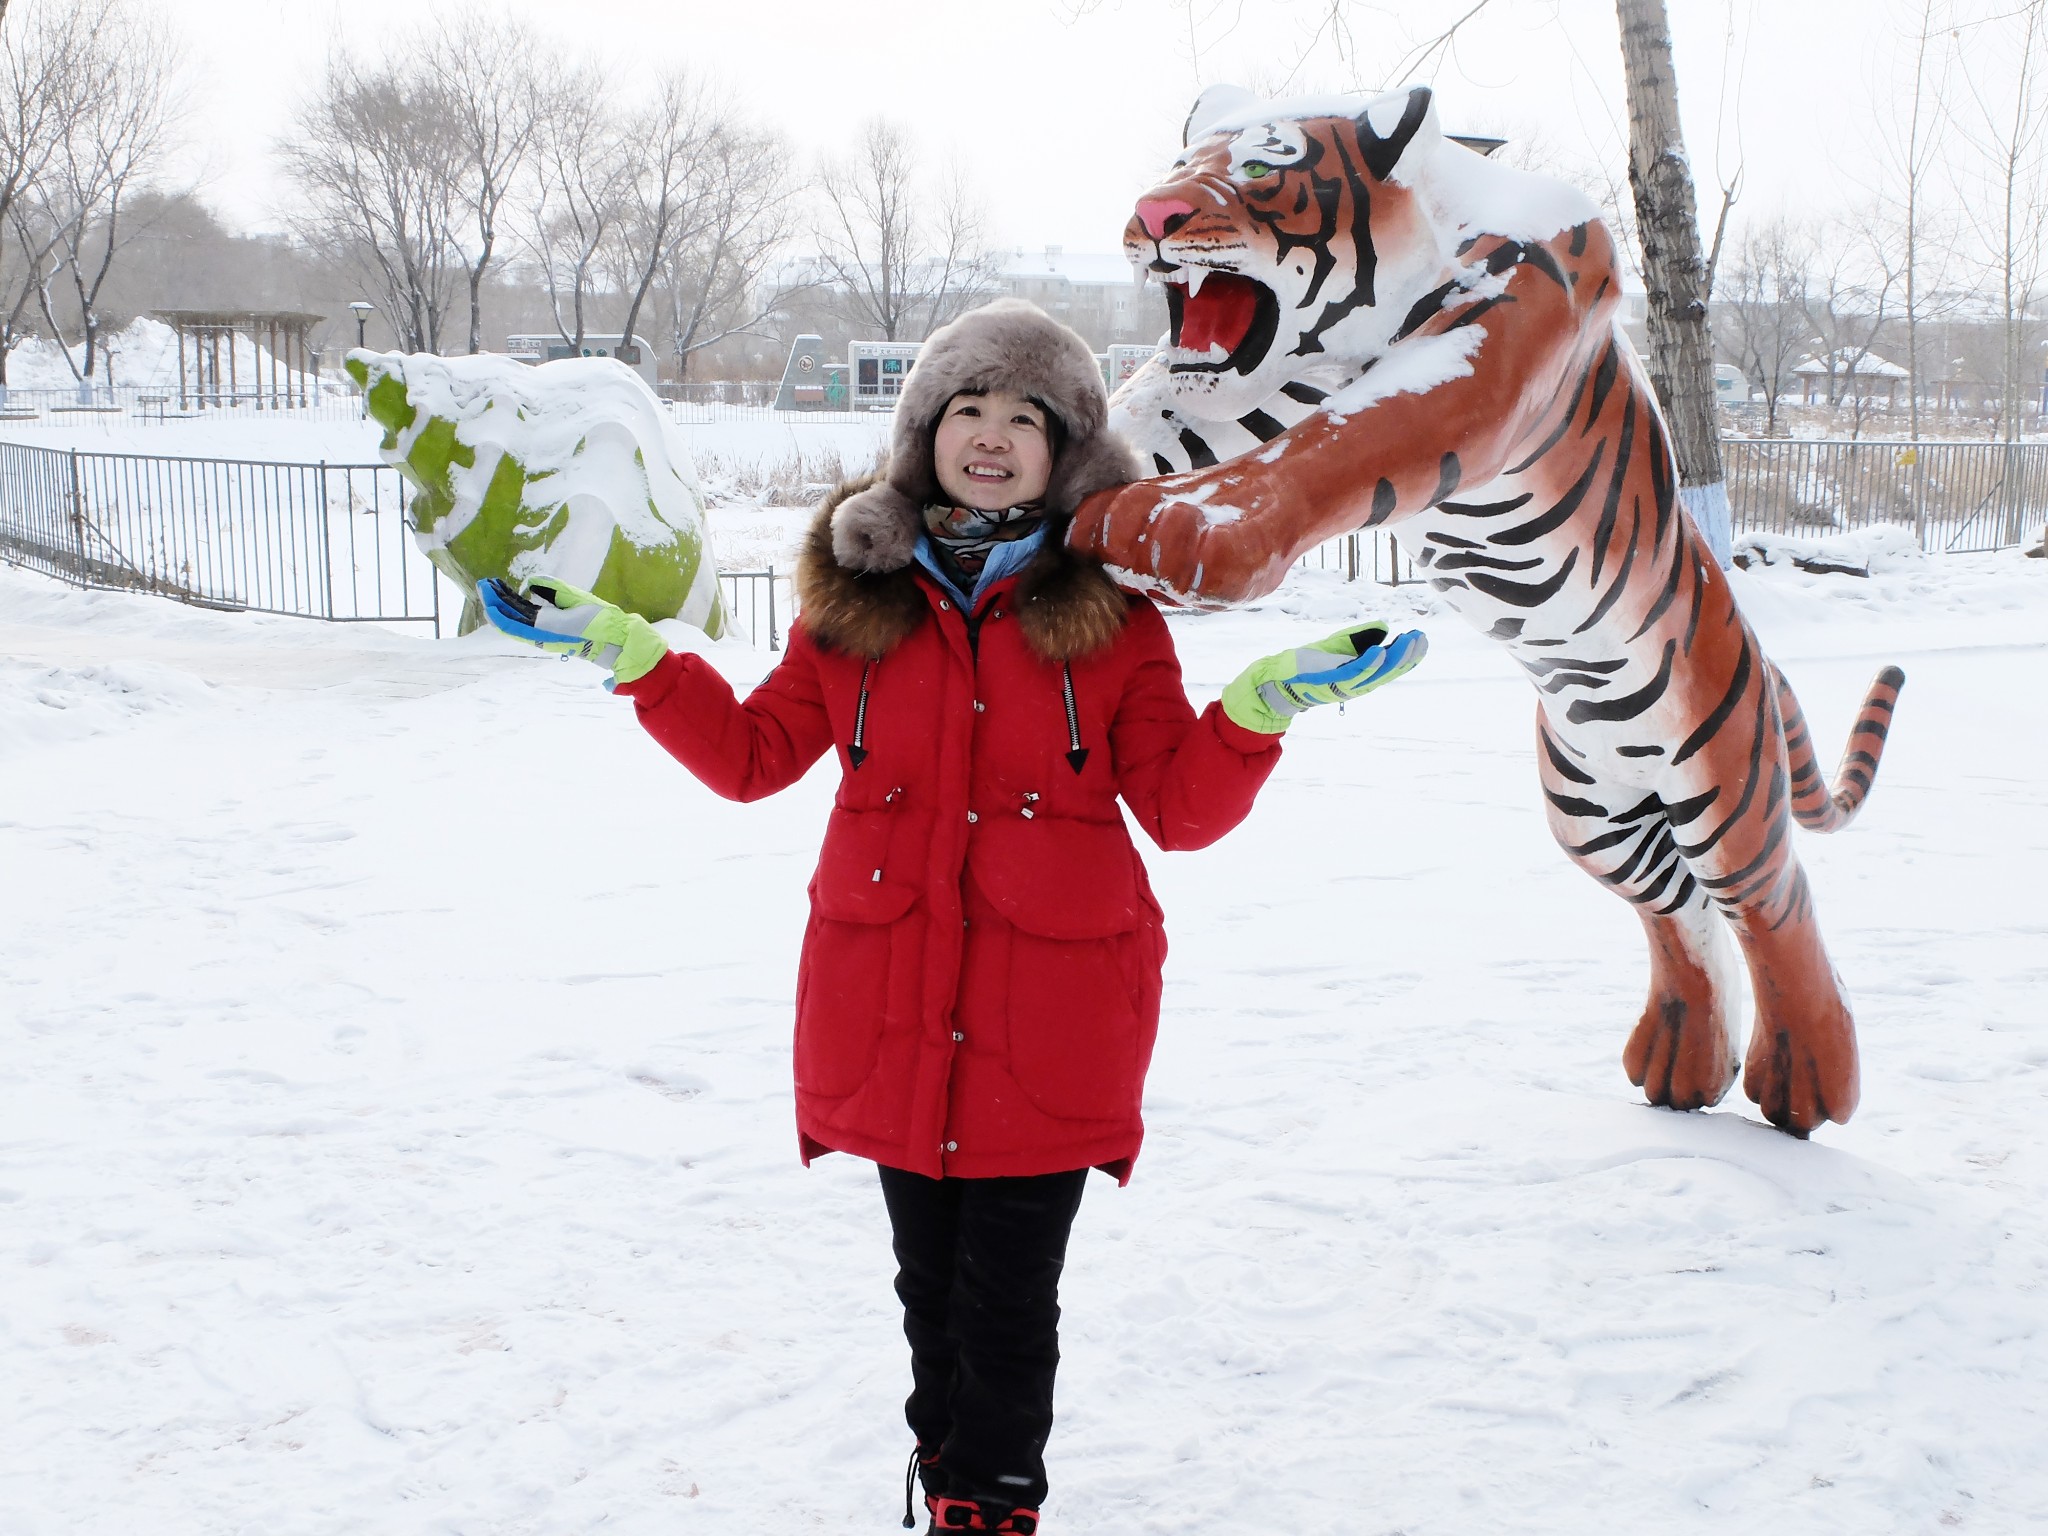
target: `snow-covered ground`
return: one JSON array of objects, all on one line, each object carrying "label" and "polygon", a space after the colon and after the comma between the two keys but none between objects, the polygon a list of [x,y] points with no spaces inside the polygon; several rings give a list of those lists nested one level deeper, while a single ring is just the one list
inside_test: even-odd
[{"label": "snow-covered ground", "polygon": [[[832,789],[828,769],[751,808],[717,801],[651,745],[587,667],[512,654],[506,645],[203,612],[0,574],[0,1532],[6,1536],[891,1531],[900,1511],[905,1370],[873,1170],[846,1157],[796,1165],[786,1053],[804,889]],[[1863,1030],[1863,1110],[1803,1145],[1762,1126],[1746,1101],[1683,1117],[1640,1105],[1617,1061],[1647,973],[1636,921],[1553,849],[1538,810],[1527,687],[1492,646],[1438,615],[1424,668],[1359,705],[1305,719],[1250,823],[1210,852],[1150,859],[1175,941],[1143,1155],[1130,1189],[1093,1180],[1073,1245],[1047,1536],[1720,1532],[2017,1533],[2048,1516],[2048,812],[2040,789],[2048,748],[2048,561],[1886,556],[1867,580],[1770,567],[1735,578],[1831,756],[1875,667],[1896,659],[1910,676],[1877,791],[1855,829],[1799,844]],[[1426,598],[1304,574],[1255,611],[1173,619],[1194,694],[1211,697],[1242,662],[1374,606],[1428,612]],[[772,658],[729,645],[711,653],[742,684]]]}]

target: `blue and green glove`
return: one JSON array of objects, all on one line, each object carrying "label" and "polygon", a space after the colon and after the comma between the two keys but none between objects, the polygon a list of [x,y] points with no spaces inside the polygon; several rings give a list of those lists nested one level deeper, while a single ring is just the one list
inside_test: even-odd
[{"label": "blue and green glove", "polygon": [[668,653],[666,643],[646,619],[551,577],[530,578],[522,594],[495,577],[479,582],[476,590],[486,618],[498,630],[553,654],[583,657],[612,671],[607,689],[643,678]]},{"label": "blue and green glove", "polygon": [[1347,701],[1400,677],[1421,661],[1427,650],[1427,637],[1417,629],[1394,634],[1386,623],[1375,621],[1345,629],[1310,645],[1264,657],[1249,666],[1223,690],[1222,703],[1225,714],[1242,728],[1266,734],[1281,734],[1305,708]]}]

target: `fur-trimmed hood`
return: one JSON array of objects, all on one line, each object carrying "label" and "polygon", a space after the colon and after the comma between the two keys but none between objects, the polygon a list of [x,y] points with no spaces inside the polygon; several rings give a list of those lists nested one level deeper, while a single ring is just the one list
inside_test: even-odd
[{"label": "fur-trimmed hood", "polygon": [[941,497],[934,470],[933,440],[936,424],[948,401],[963,391],[1011,390],[1038,401],[1058,419],[1063,435],[1043,502],[1049,517],[1065,520],[1088,494],[1142,477],[1143,470],[1133,450],[1107,427],[1107,395],[1092,351],[1077,334],[1028,302],[1004,297],[976,309],[934,332],[921,348],[896,407],[889,460],[877,482],[839,501],[831,533],[838,563],[849,571],[881,573],[908,568],[923,526],[923,508]]},{"label": "fur-trimmed hood", "polygon": [[[837,553],[836,521],[848,503],[883,486],[880,475],[841,486],[826,499],[812,522],[799,553],[794,583],[802,620],[812,639],[821,645],[864,657],[882,657],[910,634],[929,611],[929,601],[918,585],[914,559],[892,570],[849,570]],[[1067,549],[1062,542],[1066,518],[1048,519],[1048,539],[1019,575],[1012,606],[1027,644],[1041,658],[1058,663],[1075,660],[1113,642],[1122,628],[1131,598],[1112,583],[1098,562]]]}]

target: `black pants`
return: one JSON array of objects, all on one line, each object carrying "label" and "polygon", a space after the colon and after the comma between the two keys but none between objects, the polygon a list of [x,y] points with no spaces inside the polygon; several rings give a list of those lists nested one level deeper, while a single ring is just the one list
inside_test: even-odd
[{"label": "black pants", "polygon": [[1058,1283],[1087,1174],[1085,1169],[1029,1177],[938,1180],[882,1166],[880,1173],[899,1269],[896,1286],[912,1357],[913,1389],[906,1403],[906,1419],[922,1447],[941,1447],[941,1482],[948,1495],[1037,1509],[1047,1493],[1043,1454],[1053,1421],[1053,1388],[1058,1359]]}]

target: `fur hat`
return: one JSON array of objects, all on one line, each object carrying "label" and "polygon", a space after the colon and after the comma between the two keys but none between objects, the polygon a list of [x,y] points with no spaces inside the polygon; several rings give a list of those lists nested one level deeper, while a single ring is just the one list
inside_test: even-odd
[{"label": "fur hat", "polygon": [[1035,400],[1057,418],[1062,435],[1044,501],[1048,516],[1065,520],[1088,494],[1141,477],[1142,469],[1132,449],[1106,427],[1107,397],[1091,348],[1077,334],[1026,301],[1004,297],[977,308],[934,332],[922,347],[896,406],[891,451],[879,482],[840,503],[832,518],[832,551],[840,565],[857,572],[887,572],[910,566],[923,521],[923,508],[941,495],[934,468],[934,429],[948,401],[963,391],[1009,390]]}]

